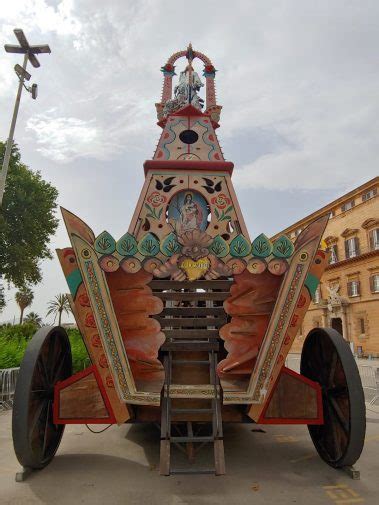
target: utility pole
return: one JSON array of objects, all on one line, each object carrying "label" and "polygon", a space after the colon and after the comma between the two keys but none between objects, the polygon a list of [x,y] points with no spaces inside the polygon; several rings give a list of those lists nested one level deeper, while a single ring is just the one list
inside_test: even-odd
[{"label": "utility pole", "polygon": [[33,67],[37,68],[41,65],[34,54],[51,53],[50,47],[46,44],[42,45],[29,45],[24,33],[21,29],[13,29],[20,46],[7,44],[4,47],[6,52],[13,53],[24,54],[23,66],[17,65],[14,68],[19,80],[18,90],[14,107],[12,119],[3,162],[2,169],[0,173],[0,207],[2,206],[2,202],[5,189],[6,180],[13,143],[15,129],[20,102],[23,86],[29,92],[30,92],[33,99],[37,99],[37,85],[35,84],[29,87],[25,86],[25,80],[29,80],[31,76],[26,70],[28,59]]}]

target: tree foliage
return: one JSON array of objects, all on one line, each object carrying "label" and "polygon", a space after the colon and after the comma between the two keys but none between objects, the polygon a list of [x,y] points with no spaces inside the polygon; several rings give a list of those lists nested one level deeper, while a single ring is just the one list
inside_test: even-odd
[{"label": "tree foliage", "polygon": [[[17,147],[13,145],[2,208],[0,212],[0,275],[6,281],[12,283],[17,287],[21,287],[27,284],[33,284],[41,281],[41,272],[38,264],[40,260],[53,257],[48,247],[49,240],[56,230],[58,223],[55,213],[58,192],[52,185],[42,179],[40,173],[31,170],[21,162],[21,156]],[[5,144],[0,141],[0,163],[2,163],[5,151]]]},{"label": "tree foliage", "polygon": [[4,287],[3,287],[1,279],[1,276],[0,278],[0,313],[1,313],[5,305]]},{"label": "tree foliage", "polygon": [[20,322],[18,323],[22,324],[23,322],[23,317],[24,311],[26,307],[30,306],[34,298],[33,292],[32,292],[30,288],[26,287],[22,287],[15,295],[15,299],[20,309]]},{"label": "tree foliage", "polygon": [[25,324],[26,323],[30,323],[35,324],[37,328],[41,327],[43,322],[41,317],[36,313],[34,312],[29,312],[24,319]]},{"label": "tree foliage", "polygon": [[48,307],[48,311],[46,315],[54,314],[54,324],[57,316],[58,316],[58,325],[61,326],[61,320],[63,311],[67,314],[71,313],[71,308],[69,300],[67,294],[60,294],[55,296],[55,298],[49,302]]}]

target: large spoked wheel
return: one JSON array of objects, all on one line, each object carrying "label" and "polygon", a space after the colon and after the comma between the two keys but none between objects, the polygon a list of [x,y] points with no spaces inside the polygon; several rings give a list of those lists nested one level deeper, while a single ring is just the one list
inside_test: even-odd
[{"label": "large spoked wheel", "polygon": [[303,347],[301,359],[301,374],[319,383],[322,389],[322,395],[324,419],[324,425],[309,425],[308,428],[313,442],[321,458],[332,467],[339,468],[353,465],[359,458],[363,449],[366,426],[366,420],[364,394],[357,366],[348,344],[338,332],[330,328],[315,328],[309,332]]},{"label": "large spoked wheel", "polygon": [[34,335],[27,348],[21,364],[14,397],[12,425],[12,433],[15,452],[20,463],[24,468],[40,469],[46,466],[53,458],[59,446],[64,429],[64,425],[54,425],[53,420],[53,402],[54,386],[57,382],[68,378],[72,373],[72,361],[70,344],[66,331],[60,327],[43,327]]}]

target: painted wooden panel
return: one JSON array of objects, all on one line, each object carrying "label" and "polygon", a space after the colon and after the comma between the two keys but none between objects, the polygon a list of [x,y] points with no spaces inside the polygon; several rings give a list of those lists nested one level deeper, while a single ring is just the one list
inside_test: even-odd
[{"label": "painted wooden panel", "polygon": [[282,369],[272,394],[268,401],[266,406],[262,413],[259,423],[266,424],[322,424],[323,420],[321,389],[318,384],[284,367]]},{"label": "painted wooden panel", "polygon": [[104,353],[103,345],[98,332],[90,302],[78,265],[74,250],[70,248],[56,250],[57,254],[71,293],[71,305],[75,319],[90,357],[92,363],[97,366],[107,395],[113,410],[117,423],[121,424],[130,418],[132,413],[128,411],[127,406],[121,402],[114,386],[114,382],[111,374],[108,368],[108,363]]}]

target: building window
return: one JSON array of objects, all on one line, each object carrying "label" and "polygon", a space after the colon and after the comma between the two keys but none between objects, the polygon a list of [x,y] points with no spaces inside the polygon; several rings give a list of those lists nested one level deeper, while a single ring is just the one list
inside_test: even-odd
[{"label": "building window", "polygon": [[335,211],[333,210],[331,210],[329,214],[329,219],[333,218],[335,215]]},{"label": "building window", "polygon": [[313,302],[316,304],[320,303],[320,297],[321,299],[320,292],[320,287],[319,285],[316,289],[316,290],[313,297]]},{"label": "building window", "polygon": [[369,233],[370,248],[372,251],[375,250],[379,250],[379,228],[378,228],[371,230]]},{"label": "building window", "polygon": [[377,188],[372,188],[372,189],[368,191],[362,195],[362,201],[364,202],[376,196],[377,192]]},{"label": "building window", "polygon": [[337,245],[335,244],[330,247],[330,256],[329,263],[332,264],[339,262],[338,261],[338,254]]},{"label": "building window", "polygon": [[360,282],[357,280],[352,280],[354,281],[349,281],[347,284],[347,288],[348,296],[351,297],[355,297],[360,295]]},{"label": "building window", "polygon": [[374,293],[379,293],[379,274],[375,274],[370,277],[370,284],[371,292]]},{"label": "building window", "polygon": [[356,201],[352,200],[346,203],[341,206],[341,211],[344,212],[351,209],[355,206],[355,202]]},{"label": "building window", "polygon": [[353,258],[359,256],[359,240],[357,237],[353,237],[346,240],[345,241],[345,247],[346,259]]},{"label": "building window", "polygon": [[365,334],[365,322],[364,318],[360,318],[358,319],[359,329],[361,334]]}]

